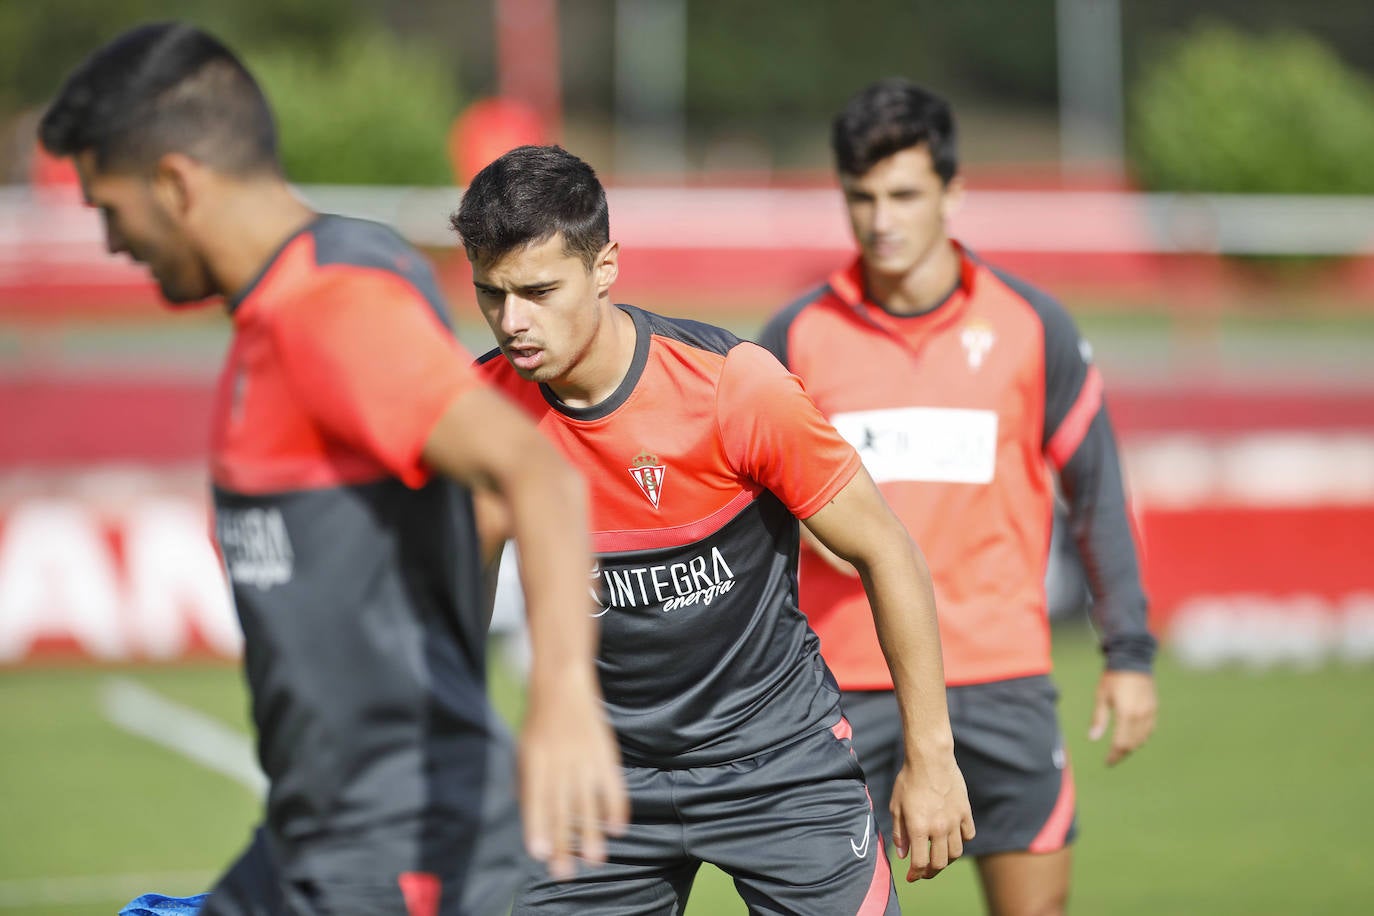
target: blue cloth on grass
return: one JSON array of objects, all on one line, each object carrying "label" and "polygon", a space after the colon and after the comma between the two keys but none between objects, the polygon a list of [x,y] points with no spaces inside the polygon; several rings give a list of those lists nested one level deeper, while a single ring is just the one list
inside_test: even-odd
[{"label": "blue cloth on grass", "polygon": [[209,896],[209,894],[201,894],[188,897],[171,897],[153,893],[149,893],[136,898],[119,911],[118,916],[194,916]]}]

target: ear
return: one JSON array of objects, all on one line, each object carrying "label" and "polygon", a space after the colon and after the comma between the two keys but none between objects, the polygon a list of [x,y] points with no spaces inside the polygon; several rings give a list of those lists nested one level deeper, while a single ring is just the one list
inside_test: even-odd
[{"label": "ear", "polygon": [[182,153],[166,153],[157,161],[151,182],[154,200],[165,213],[177,222],[184,222],[197,201],[200,182],[198,181],[200,165]]},{"label": "ear", "polygon": [[941,204],[942,219],[947,223],[962,209],[965,197],[965,184],[962,176],[957,174],[946,184]]},{"label": "ear", "polygon": [[613,240],[603,247],[596,257],[593,268],[598,296],[605,296],[618,277],[618,242]]}]

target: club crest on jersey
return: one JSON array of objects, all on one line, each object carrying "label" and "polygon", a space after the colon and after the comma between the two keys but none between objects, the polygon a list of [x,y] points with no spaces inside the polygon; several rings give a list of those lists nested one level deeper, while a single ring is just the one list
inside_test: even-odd
[{"label": "club crest on jersey", "polygon": [[973,319],[964,326],[960,335],[960,341],[966,353],[970,369],[974,371],[980,369],[988,353],[996,343],[996,335],[991,325],[980,319]]},{"label": "club crest on jersey", "polygon": [[629,472],[645,496],[657,510],[659,506],[667,466],[660,463],[657,456],[642,450],[633,460]]}]

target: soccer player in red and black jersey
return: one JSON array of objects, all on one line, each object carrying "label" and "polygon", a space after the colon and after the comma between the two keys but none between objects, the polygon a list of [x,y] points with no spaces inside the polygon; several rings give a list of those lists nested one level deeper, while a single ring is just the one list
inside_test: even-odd
[{"label": "soccer player in red and black jersey", "polygon": [[[934,579],[956,751],[980,830],[964,851],[977,861],[989,912],[1002,916],[1061,913],[1067,899],[1075,821],[1074,786],[1057,723],[1044,583],[1054,505],[1053,465],[1069,506],[1069,520],[1089,575],[1106,662],[1090,732],[1095,739],[1116,719],[1107,763],[1114,764],[1144,743],[1155,725],[1156,697],[1151,671],[1154,654],[1114,440],[1097,368],[1070,317],[1054,299],[987,264],[947,235],[946,223],[962,198],[951,109],[943,100],[906,80],[890,78],[856,94],[833,121],[833,147],[859,256],[821,287],[781,311],[765,328],[760,341],[801,379],[821,410],[858,449],[868,469],[912,536],[925,547]],[[881,811],[903,756],[902,725],[862,585],[851,566],[810,540],[801,560],[801,604],[842,687],[858,753]]]},{"label": "soccer player in red and black jersey", "polygon": [[520,779],[527,846],[561,875],[573,868],[572,852],[600,859],[604,829],[615,829],[627,815],[623,783],[594,673],[595,632],[584,580],[590,560],[585,485],[527,418],[481,380],[448,328],[445,309],[422,256],[381,225],[314,213],[296,197],[280,172],[271,110],[249,72],[217,39],[182,24],[134,28],[93,53],[68,79],[41,123],[41,141],[50,152],[74,158],[87,202],[101,212],[109,249],[143,262],[173,305],[223,295],[235,330],[213,414],[212,455],[216,532],[245,636],[245,663],[261,763],[270,781],[265,825],[204,906],[205,914],[481,914],[504,912],[520,863],[511,769],[484,689],[487,624],[472,493],[481,492],[509,511],[522,552],[534,654],[529,709],[521,740]]},{"label": "soccer player in red and black jersey", "polygon": [[768,352],[715,327],[611,303],[620,249],[610,237],[606,195],[591,166],[558,147],[518,147],[475,176],[452,222],[471,260],[477,300],[500,345],[480,362],[484,373],[523,408],[589,479],[596,564],[590,572],[602,633],[598,661],[603,692],[625,765],[633,815],[627,833],[609,841],[607,863],[560,885],[537,878],[517,896],[516,914],[680,913],[700,863],[710,861],[730,875],[753,912],[827,915],[896,913],[895,889],[866,788],[852,753],[836,686],[796,605],[797,519],[863,572],[907,729],[908,754],[894,794],[896,844],[911,856],[909,879],[932,876],[958,855],[973,831],[963,781],[953,760],[929,578],[917,548],[883,501],[854,449],[825,421],[799,384]]}]

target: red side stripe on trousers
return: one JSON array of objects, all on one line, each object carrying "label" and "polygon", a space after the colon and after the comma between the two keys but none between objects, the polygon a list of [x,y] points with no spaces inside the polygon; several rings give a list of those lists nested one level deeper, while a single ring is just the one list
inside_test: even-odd
[{"label": "red side stripe on trousers", "polygon": [[426,872],[404,872],[399,875],[397,880],[405,902],[408,916],[437,916],[442,888],[440,880],[437,875]]},{"label": "red side stripe on trousers", "polygon": [[1052,812],[1041,830],[1031,843],[1028,849],[1033,853],[1051,852],[1063,848],[1074,816],[1075,808],[1075,788],[1071,767],[1066,763],[1062,772],[1060,793]]},{"label": "red side stripe on trousers", "polygon": [[855,916],[883,916],[887,911],[887,907],[892,891],[892,881],[889,861],[887,856],[885,839],[879,834],[872,850],[875,861],[873,877],[868,890]]},{"label": "red side stripe on trousers", "polygon": [[837,739],[843,740],[852,738],[852,727],[846,718],[842,717],[841,720],[832,727],[832,732]]}]

